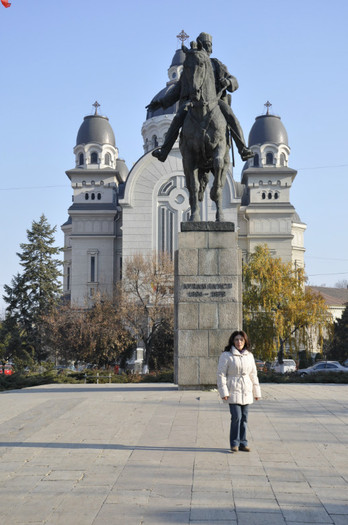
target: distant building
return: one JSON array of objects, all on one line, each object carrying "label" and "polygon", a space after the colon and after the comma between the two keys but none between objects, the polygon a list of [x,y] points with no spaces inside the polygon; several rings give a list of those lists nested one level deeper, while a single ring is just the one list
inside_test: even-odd
[{"label": "distant building", "polygon": [[319,286],[308,286],[311,290],[318,293],[323,297],[328,308],[329,313],[331,314],[334,321],[336,321],[342,317],[343,312],[348,304],[348,288],[335,288]]},{"label": "distant building", "polygon": [[[124,161],[119,158],[113,130],[107,118],[98,114],[99,104],[95,103],[94,114],[86,116],[78,131],[74,153],[76,166],[66,172],[71,182],[74,202],[68,210],[69,219],[61,226],[65,235],[64,250],[64,295],[74,304],[87,307],[96,292],[112,294],[115,285],[122,275],[122,264],[135,253],[150,253],[154,250],[174,253],[181,222],[187,220],[189,213],[189,199],[178,141],[164,164],[150,154],[154,148],[162,145],[167,131],[177,110],[176,104],[166,110],[148,111],[142,130],[144,153],[129,172]],[[267,114],[257,117],[249,136],[249,147],[257,154],[244,165],[241,182],[235,182],[231,164],[223,193],[224,219],[234,222],[239,233],[239,244],[245,258],[259,244],[267,243],[272,253],[297,266],[304,266],[304,232],[307,226],[302,223],[290,201],[290,190],[296,174],[288,165],[290,151],[287,134],[279,116],[270,115],[267,108]],[[169,82],[154,98],[159,97],[179,79],[183,69],[184,53],[177,49],[168,71]],[[215,220],[215,204],[210,201],[208,189],[201,205],[202,220]]]}]

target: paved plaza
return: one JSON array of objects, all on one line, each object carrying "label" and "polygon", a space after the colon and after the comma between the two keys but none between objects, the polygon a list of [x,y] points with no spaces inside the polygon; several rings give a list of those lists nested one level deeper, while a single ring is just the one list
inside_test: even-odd
[{"label": "paved plaza", "polygon": [[287,385],[262,384],[263,399],[250,408],[249,437],[250,453],[240,452],[232,454],[228,450],[229,412],[215,391],[181,391],[172,384],[136,384],[108,385],[50,385],[0,393],[0,495],[0,524],[5,525],[177,525],[182,524],[237,525],[325,524],[348,525],[348,385],[291,384]]}]

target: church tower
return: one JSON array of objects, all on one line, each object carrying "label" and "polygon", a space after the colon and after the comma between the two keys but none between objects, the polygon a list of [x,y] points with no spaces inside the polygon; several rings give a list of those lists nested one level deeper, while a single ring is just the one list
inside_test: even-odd
[{"label": "church tower", "polygon": [[93,115],[86,116],[78,132],[74,150],[75,160],[75,167],[66,173],[70,180],[73,193],[73,203],[68,210],[69,219],[62,227],[65,239],[64,246],[64,295],[73,305],[87,307],[96,293],[112,295],[115,283],[120,278],[121,264],[121,252],[120,211],[118,205],[118,186],[126,180],[128,170],[124,161],[119,158],[114,133],[107,117],[98,114],[99,103],[94,102],[95,111]]},{"label": "church tower", "polygon": [[280,117],[269,113],[270,104],[266,102],[267,113],[257,117],[250,131],[248,145],[256,155],[248,160],[242,172],[242,182],[245,186],[238,218],[239,228],[239,244],[245,259],[248,253],[252,253],[257,245],[267,244],[272,254],[281,258],[285,262],[292,262],[295,267],[304,267],[304,233],[306,226],[300,219],[290,201],[290,190],[297,172],[288,166],[290,151],[286,129],[281,121]]}]

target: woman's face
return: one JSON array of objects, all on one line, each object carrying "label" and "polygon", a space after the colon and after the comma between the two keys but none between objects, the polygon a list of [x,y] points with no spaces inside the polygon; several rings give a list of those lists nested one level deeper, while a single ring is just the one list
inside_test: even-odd
[{"label": "woman's face", "polygon": [[236,349],[240,351],[241,350],[243,349],[245,344],[245,340],[243,336],[239,335],[238,335],[234,338],[234,342],[233,343]]}]

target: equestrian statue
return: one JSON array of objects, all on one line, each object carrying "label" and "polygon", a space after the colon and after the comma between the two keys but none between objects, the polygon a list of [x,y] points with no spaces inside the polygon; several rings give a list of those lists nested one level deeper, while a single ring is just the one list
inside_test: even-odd
[{"label": "equestrian statue", "polygon": [[146,107],[153,111],[160,107],[167,108],[179,100],[179,109],[172,122],[162,147],[154,150],[151,154],[164,163],[180,131],[180,150],[182,154],[184,171],[188,190],[191,210],[190,221],[200,221],[200,212],[199,201],[203,200],[205,190],[209,180],[210,172],[215,177],[210,194],[211,199],[216,203],[216,221],[223,221],[222,202],[222,191],[225,183],[227,171],[230,163],[229,150],[231,144],[230,133],[243,160],[253,157],[253,153],[246,145],[241,127],[228,102],[228,97],[226,91],[235,91],[238,87],[237,79],[228,73],[226,66],[216,59],[209,59],[212,51],[212,37],[206,33],[201,33],[195,41],[190,43],[190,49],[183,45],[182,48],[185,54],[182,74],[178,82],[160,99],[155,99]]}]

